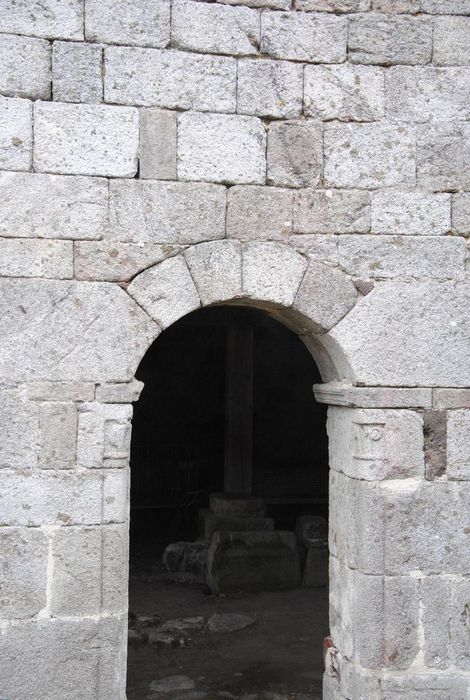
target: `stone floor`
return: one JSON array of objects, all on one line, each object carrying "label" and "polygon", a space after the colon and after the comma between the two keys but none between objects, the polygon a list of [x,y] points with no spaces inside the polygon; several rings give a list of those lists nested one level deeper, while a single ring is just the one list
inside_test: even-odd
[{"label": "stone floor", "polygon": [[[129,647],[127,700],[216,700],[239,698],[250,700],[321,700],[322,641],[328,632],[326,589],[301,589],[285,592],[212,596],[201,585],[169,583],[162,571],[140,565],[130,571],[130,610],[131,638]],[[228,620],[231,627],[239,618],[211,617],[215,614],[234,614],[247,616],[248,620],[241,618],[241,628],[233,631],[212,631]],[[184,622],[182,618],[191,618],[191,622]]]}]

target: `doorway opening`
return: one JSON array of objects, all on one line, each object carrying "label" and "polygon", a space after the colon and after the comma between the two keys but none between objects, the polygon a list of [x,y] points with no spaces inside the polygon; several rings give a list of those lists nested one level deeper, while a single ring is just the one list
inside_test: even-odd
[{"label": "doorway opening", "polygon": [[312,357],[296,334],[261,311],[240,307],[211,307],[191,313],[166,330],[147,351],[136,375],[145,385],[134,411],[131,452],[131,514],[129,599],[128,700],[208,700],[213,699],[276,700],[297,695],[304,700],[320,700],[323,668],[322,641],[328,632],[328,556],[327,533],[328,503],[328,447],[326,431],[326,407],[314,400],[312,385],[322,380]]}]

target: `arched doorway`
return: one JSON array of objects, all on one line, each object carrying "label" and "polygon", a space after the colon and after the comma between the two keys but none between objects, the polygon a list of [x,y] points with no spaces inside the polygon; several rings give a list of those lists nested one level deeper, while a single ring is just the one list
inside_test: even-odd
[{"label": "arched doorway", "polygon": [[[128,699],[160,696],[163,680],[177,675],[186,677],[169,697],[189,693],[202,697],[302,693],[321,698],[322,640],[328,631],[326,522],[328,510],[328,456],[325,406],[315,402],[311,386],[321,379],[314,360],[300,338],[262,310],[222,305],[193,312],[168,328],[150,347],[136,374],[145,387],[134,409],[131,461],[130,638],[128,673]],[[213,632],[214,614],[222,628],[233,614],[245,616],[248,624],[245,630]],[[214,505],[211,493],[244,493],[244,498]],[[220,513],[223,509],[239,509],[236,514]],[[243,507],[259,509],[255,512],[241,513]],[[243,527],[242,536],[232,534]]]}]

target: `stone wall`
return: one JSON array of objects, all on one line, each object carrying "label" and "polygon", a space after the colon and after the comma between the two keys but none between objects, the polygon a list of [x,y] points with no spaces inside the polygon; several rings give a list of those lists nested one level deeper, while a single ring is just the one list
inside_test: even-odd
[{"label": "stone wall", "polygon": [[468,553],[470,481],[470,287],[466,262],[470,220],[470,0],[293,0],[172,0],[0,0],[0,338],[2,439],[0,455],[0,696],[14,700],[114,700],[125,697],[127,598],[128,467],[131,407],[141,388],[133,379],[138,363],[159,333],[190,310],[214,303],[249,304],[268,311],[302,336],[317,360],[326,384],[317,388],[317,397],[331,405],[329,419],[331,475],[331,632],[335,651],[325,679],[325,700],[463,700],[470,690]]}]

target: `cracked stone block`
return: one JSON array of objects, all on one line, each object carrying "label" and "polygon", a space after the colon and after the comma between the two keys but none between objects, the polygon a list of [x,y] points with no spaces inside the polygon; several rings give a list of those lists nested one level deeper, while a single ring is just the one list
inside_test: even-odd
[{"label": "cracked stone block", "polygon": [[5,468],[31,469],[37,467],[38,457],[38,409],[37,404],[27,400],[21,390],[2,387],[0,394],[0,411],[2,418],[2,440],[0,444],[0,467]]},{"label": "cracked stone block", "polygon": [[268,126],[267,141],[267,183],[278,186],[293,187],[316,186],[320,183],[323,167],[323,128],[322,123],[312,120],[273,122]]},{"label": "cracked stone block", "polygon": [[139,130],[138,109],[105,105],[93,105],[37,102],[35,108],[34,164],[38,171],[68,174],[99,175],[115,177],[132,177],[137,169]]},{"label": "cracked stone block", "polygon": [[76,280],[115,281],[128,281],[143,270],[181,251],[181,246],[152,244],[154,243],[101,241],[89,241],[85,242],[77,242],[75,249],[74,267]]},{"label": "cracked stone block", "polygon": [[467,409],[449,411],[447,421],[447,466],[446,473],[449,479],[470,480],[470,411]]},{"label": "cracked stone block", "polygon": [[350,124],[332,123],[325,125],[324,139],[325,145],[325,162],[324,177],[327,186],[340,187],[365,188],[405,186],[415,186],[415,135],[410,126],[399,126],[382,122],[380,123]]},{"label": "cracked stone block", "polygon": [[239,61],[238,66],[237,93],[237,112],[263,117],[282,118],[293,118],[299,116],[302,110],[303,74],[302,67],[293,63],[280,61],[248,59]]},{"label": "cracked stone block", "polygon": [[332,235],[314,234],[295,234],[289,238],[289,242],[292,247],[308,257],[312,260],[336,267],[338,265],[337,242],[337,236]]},{"label": "cracked stone block", "polygon": [[275,58],[320,63],[340,63],[346,60],[346,50],[348,26],[346,18],[324,14],[314,14],[271,12],[261,14],[261,52]]},{"label": "cracked stone block", "polygon": [[241,246],[238,241],[205,242],[185,250],[185,258],[203,305],[207,305],[242,297]]},{"label": "cracked stone block", "polygon": [[7,96],[37,99],[49,99],[51,92],[50,47],[49,42],[40,39],[16,36],[0,35],[0,58],[2,69],[0,76],[0,92]]},{"label": "cracked stone block", "polygon": [[245,241],[250,240],[286,240],[292,232],[292,214],[293,194],[291,190],[271,187],[243,186],[236,186],[228,189],[227,200],[227,237]]},{"label": "cracked stone block", "polygon": [[21,619],[35,616],[46,604],[47,565],[48,559],[48,539],[46,534],[41,530],[34,528],[16,528],[2,527],[0,531],[0,599],[3,618]]},{"label": "cracked stone block", "polygon": [[0,275],[4,277],[38,277],[62,279],[71,279],[73,275],[73,243],[70,241],[48,240],[14,239],[0,238]]},{"label": "cracked stone block", "polygon": [[103,99],[102,62],[103,48],[99,45],[84,43],[55,41],[53,47],[52,61],[53,83],[53,95],[55,101],[66,102],[100,103]]},{"label": "cracked stone block", "polygon": [[452,196],[452,227],[455,232],[461,234],[466,234],[470,233],[470,193],[462,192]]},{"label": "cracked stone block", "polygon": [[0,21],[0,31],[15,34],[31,35],[46,38],[83,39],[83,31],[84,9],[82,0],[63,0],[59,3],[55,0],[42,0],[33,4],[29,2],[17,2],[17,0],[3,0]]},{"label": "cracked stone block", "polygon": [[130,454],[131,420],[132,416],[132,406],[127,404],[103,404],[94,402],[79,404],[77,443],[77,462],[79,466],[87,468],[119,468],[128,466]]},{"label": "cracked stone block", "polygon": [[87,40],[98,41],[113,44],[121,44],[156,47],[166,47],[170,41],[170,21],[171,13],[169,0],[140,0],[136,3],[131,0],[85,0],[85,31]]},{"label": "cracked stone block", "polygon": [[281,244],[268,242],[249,242],[244,245],[242,257],[242,268],[243,290],[250,297],[260,301],[264,300],[277,303],[289,307],[293,302],[303,278],[308,262],[300,255],[287,246]]},{"label": "cracked stone block", "polygon": [[470,17],[456,17],[444,17],[436,18],[434,28],[434,47],[433,60],[436,65],[455,65],[470,66]]},{"label": "cracked stone block", "polygon": [[266,172],[266,135],[263,123],[255,117],[236,115],[184,113],[178,118],[178,177],[183,180],[197,180],[238,184],[264,184]]},{"label": "cracked stone block", "polygon": [[464,124],[441,122],[441,123],[420,125],[417,135],[417,186],[436,190],[463,189],[470,189],[470,124]]},{"label": "cracked stone block", "polygon": [[384,234],[419,235],[427,236],[434,235],[444,235],[451,230],[450,210],[451,194],[437,194],[425,192],[411,192],[391,190],[372,193],[372,220],[371,229],[374,234]]},{"label": "cracked stone block", "polygon": [[174,109],[223,112],[236,112],[236,60],[231,57],[192,54],[184,51],[168,50],[164,51],[127,47],[111,47],[105,48],[105,100],[113,103]]},{"label": "cracked stone block", "polygon": [[385,105],[384,77],[382,68],[370,66],[339,65],[341,66],[305,66],[304,109],[306,114],[325,120],[338,119],[342,121],[376,121],[383,118]]},{"label": "cracked stone block", "polygon": [[177,113],[156,108],[145,108],[140,110],[140,137],[139,160],[139,177],[143,179],[152,179],[173,180],[177,179],[177,159],[176,152],[177,130]]},{"label": "cracked stone block", "polygon": [[66,176],[35,173],[12,173],[2,172],[0,176],[0,232],[3,237],[87,239],[101,238],[107,226],[108,191],[107,180],[100,178],[91,178],[80,176]]},{"label": "cracked stone block", "polygon": [[348,42],[349,58],[353,63],[390,65],[397,64],[408,64],[413,65],[429,63],[431,59],[433,27],[427,18],[404,15],[394,16],[389,14],[369,13],[351,17]]},{"label": "cracked stone block", "polygon": [[239,55],[258,54],[260,38],[260,19],[258,11],[244,7],[233,7],[197,2],[190,0],[175,0],[172,9],[172,46],[198,52]]},{"label": "cracked stone block", "polygon": [[0,97],[0,167],[7,170],[17,170],[22,171],[31,169],[33,140],[32,133],[32,102],[23,99]]},{"label": "cracked stone block", "polygon": [[110,229],[107,236],[108,240],[142,244],[192,244],[214,239],[223,238],[225,234],[226,191],[224,187],[209,183],[199,183],[138,181],[134,180],[110,181]]},{"label": "cracked stone block", "polygon": [[39,405],[39,422],[40,440],[39,467],[43,469],[68,469],[75,466],[77,433],[77,412],[75,404],[71,402],[48,402]]},{"label": "cracked stone block", "polygon": [[295,196],[294,209],[294,231],[302,233],[329,233],[333,234],[350,233],[367,233],[370,229],[370,193],[357,190],[314,190],[306,189],[301,191]]}]

